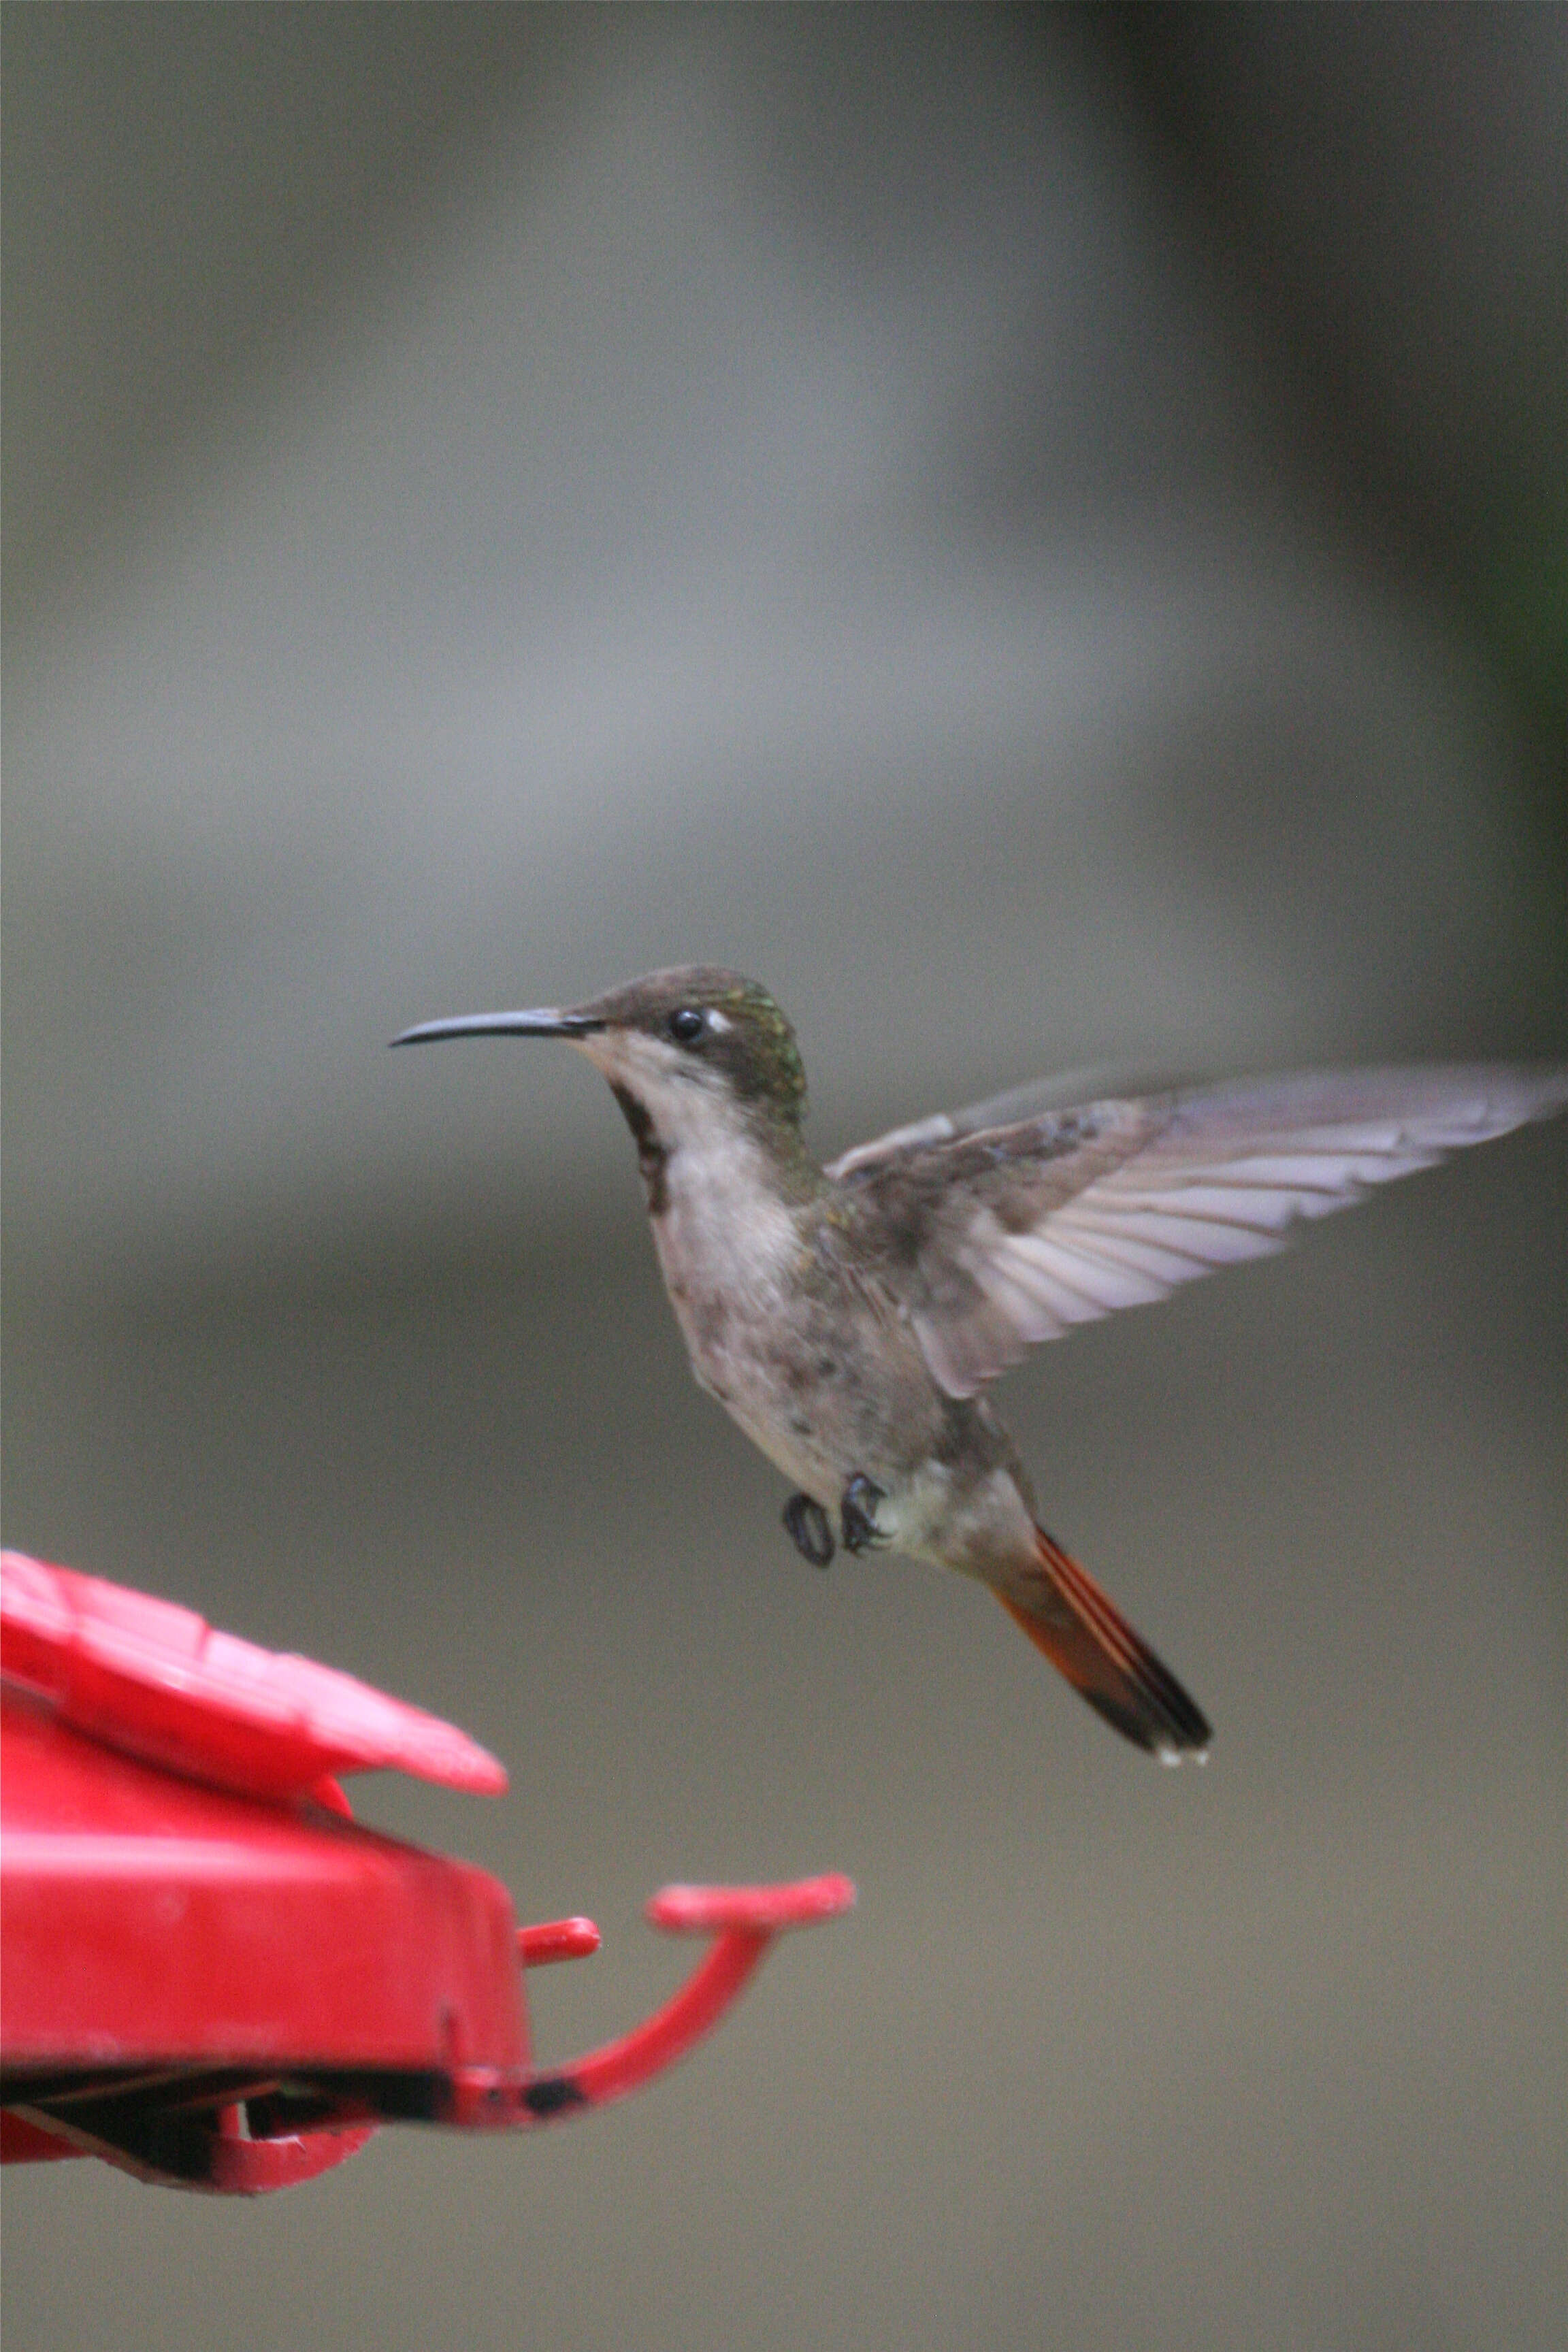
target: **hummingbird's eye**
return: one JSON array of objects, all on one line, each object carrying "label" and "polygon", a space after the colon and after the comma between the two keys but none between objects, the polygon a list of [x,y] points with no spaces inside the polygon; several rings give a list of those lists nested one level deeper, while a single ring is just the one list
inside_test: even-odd
[{"label": "hummingbird's eye", "polygon": [[707,1025],[706,1016],[702,1011],[694,1007],[683,1007],[671,1013],[668,1025],[671,1035],[679,1043],[689,1045],[695,1042],[703,1033]]}]

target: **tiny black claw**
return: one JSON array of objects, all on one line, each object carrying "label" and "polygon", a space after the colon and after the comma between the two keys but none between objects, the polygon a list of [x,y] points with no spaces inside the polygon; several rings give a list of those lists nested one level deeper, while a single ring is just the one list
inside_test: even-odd
[{"label": "tiny black claw", "polygon": [[826,1513],[816,1500],[803,1492],[797,1492],[789,1498],[782,1513],[784,1526],[798,1549],[810,1563],[820,1569],[826,1569],[834,1557],[836,1546],[830,1521]]},{"label": "tiny black claw", "polygon": [[847,1482],[841,1500],[842,1538],[846,1549],[856,1555],[889,1540],[877,1526],[876,1509],[886,1493],[863,1474],[857,1473]]}]

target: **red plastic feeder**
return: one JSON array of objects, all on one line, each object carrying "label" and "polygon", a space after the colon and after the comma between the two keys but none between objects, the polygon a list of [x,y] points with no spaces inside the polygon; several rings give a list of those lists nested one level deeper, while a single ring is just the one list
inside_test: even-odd
[{"label": "red plastic feeder", "polygon": [[507,1890],[479,1869],[355,1825],[336,1775],[392,1766],[453,1788],[496,1795],[507,1787],[501,1765],[453,1727],[312,1661],[260,1651],[169,1602],[6,1552],[0,1564],[0,2151],[5,2162],[93,2154],[152,2181],[247,2195],[302,2181],[353,2154],[382,2122],[413,2120],[485,2129],[531,2128],[623,2097],[685,2054],[734,2001],[779,1932],[837,1916],[855,1901],[852,1884],[837,1874],[764,1888],[668,1886],[647,1907],[656,1927],[712,1937],[710,1951],[671,2000],[624,2037],[559,2068],[531,2064],[522,1970],[594,1952],[599,1930],[583,1917],[518,1929]]}]

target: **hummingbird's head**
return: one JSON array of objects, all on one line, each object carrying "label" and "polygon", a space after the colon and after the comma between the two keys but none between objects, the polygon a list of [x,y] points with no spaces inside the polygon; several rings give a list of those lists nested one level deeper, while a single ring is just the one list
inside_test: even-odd
[{"label": "hummingbird's head", "polygon": [[576,1007],[482,1015],[424,1024],[392,1041],[398,1045],[466,1034],[559,1035],[576,1045],[609,1081],[630,1118],[634,1104],[657,1134],[671,1139],[727,1111],[753,1128],[796,1132],[806,1104],[804,1069],[792,1026],[765,988],[741,974],[717,967],[682,966],[644,976]]},{"label": "hummingbird's head", "polygon": [[565,1017],[590,1024],[576,1042],[612,1082],[627,1085],[653,1108],[655,1101],[692,1088],[727,1097],[756,1113],[799,1124],[805,1104],[805,1077],[793,1027],[763,986],[739,973],[717,967],[684,966],[647,974],[580,1007]]}]

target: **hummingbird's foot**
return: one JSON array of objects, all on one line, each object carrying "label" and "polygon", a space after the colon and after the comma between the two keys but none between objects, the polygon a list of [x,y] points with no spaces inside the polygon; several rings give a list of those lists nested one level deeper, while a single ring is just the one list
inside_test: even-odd
[{"label": "hummingbird's foot", "polygon": [[848,1479],[842,1495],[840,1511],[843,1540],[846,1549],[856,1556],[869,1549],[879,1548],[891,1539],[877,1526],[876,1510],[886,1493],[863,1474],[857,1473]]},{"label": "hummingbird's foot", "polygon": [[836,1546],[830,1520],[821,1505],[802,1491],[789,1497],[782,1515],[784,1526],[799,1551],[816,1568],[826,1570],[833,1559]]}]

